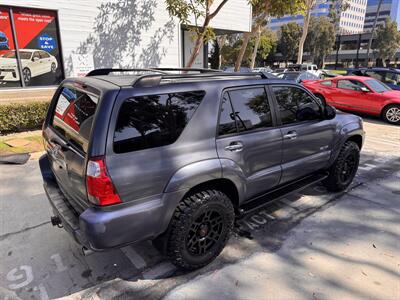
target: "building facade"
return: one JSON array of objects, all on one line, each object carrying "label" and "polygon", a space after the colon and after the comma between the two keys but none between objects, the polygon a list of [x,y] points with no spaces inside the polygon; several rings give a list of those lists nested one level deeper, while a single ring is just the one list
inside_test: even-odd
[{"label": "building facade", "polygon": [[[397,22],[398,28],[400,30],[400,0],[383,0],[380,9],[379,15],[377,21],[378,25],[383,23],[388,17]],[[379,3],[380,0],[368,0],[367,10],[365,17],[364,25],[363,27],[365,32],[370,32],[373,26]]]},{"label": "building facade", "polygon": [[[364,20],[367,4],[367,0],[348,0],[347,2],[349,5],[348,9],[340,14],[338,22],[338,33],[343,34],[353,34],[363,32]],[[268,26],[271,30],[275,31],[279,30],[281,26],[289,22],[295,22],[302,26],[304,22],[304,18],[301,14],[296,16],[286,16],[279,18],[272,18]],[[331,3],[326,0],[318,0],[316,6],[312,11],[311,15],[315,17],[319,17],[323,16],[328,17]]]},{"label": "building facade", "polygon": [[[42,0],[0,0],[0,90],[5,88],[32,87],[57,85],[67,76],[83,76],[93,68],[108,68],[112,67],[125,68],[168,67],[182,67],[189,58],[193,42],[189,34],[180,24],[178,20],[169,16],[164,0]],[[246,32],[251,30],[251,8],[246,0],[229,0],[211,23],[217,32],[232,33]],[[196,68],[206,66],[207,49],[203,49],[195,63]],[[216,6],[221,1],[216,1]]]}]

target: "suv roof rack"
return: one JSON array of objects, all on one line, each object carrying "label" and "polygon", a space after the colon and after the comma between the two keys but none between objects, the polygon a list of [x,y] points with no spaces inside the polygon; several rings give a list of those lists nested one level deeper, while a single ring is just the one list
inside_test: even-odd
[{"label": "suv roof rack", "polygon": [[[116,72],[124,73],[125,72],[148,72],[145,74],[137,74],[131,85],[137,87],[149,87],[159,85],[162,79],[172,79],[195,78],[229,77],[259,77],[262,79],[273,79],[277,76],[263,72],[224,72],[213,69],[191,68],[133,68],[129,69],[113,68],[103,68],[101,69],[96,69],[91,71],[86,75],[87,77],[105,75]],[[167,71],[176,71],[185,72],[176,74]],[[192,71],[199,73],[187,73]]]},{"label": "suv roof rack", "polygon": [[164,72],[161,70],[146,68],[132,68],[128,69],[116,68],[101,68],[99,69],[95,69],[86,74],[86,77],[96,76],[103,75],[109,75],[110,73],[119,72],[151,72],[155,73],[154,72],[162,74],[170,74],[166,72]]},{"label": "suv roof rack", "polygon": [[202,78],[225,77],[259,77],[262,79],[269,79],[276,78],[264,73],[260,72],[236,73],[214,72],[207,72],[209,73],[203,72],[205,73],[194,74],[190,74],[186,73],[182,74],[146,74],[138,76],[133,82],[132,85],[134,87],[147,87],[154,86],[160,84],[162,79],[171,79],[194,78]]},{"label": "suv roof rack", "polygon": [[180,68],[162,67],[158,67],[156,68],[152,68],[152,69],[160,71],[176,71],[191,72],[208,73],[223,73],[221,72],[223,71],[214,69],[198,68]]}]

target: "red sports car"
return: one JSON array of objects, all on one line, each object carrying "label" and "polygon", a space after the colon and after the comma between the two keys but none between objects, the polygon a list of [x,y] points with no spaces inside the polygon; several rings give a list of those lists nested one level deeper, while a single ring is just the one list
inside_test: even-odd
[{"label": "red sports car", "polygon": [[393,90],[381,82],[370,77],[352,76],[340,76],[338,77],[322,80],[303,81],[303,85],[307,88],[322,100],[339,109],[364,113],[380,116],[389,123],[396,124],[400,124],[400,91]]}]

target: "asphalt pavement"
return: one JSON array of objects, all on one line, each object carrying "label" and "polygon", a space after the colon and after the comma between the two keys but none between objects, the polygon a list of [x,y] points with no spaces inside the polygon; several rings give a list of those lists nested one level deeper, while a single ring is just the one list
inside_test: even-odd
[{"label": "asphalt pavement", "polygon": [[0,299],[50,299],[64,297],[71,299],[159,299],[165,296],[169,299],[290,299],[394,299],[400,299],[400,234],[399,230],[400,192],[400,127],[389,125],[375,119],[365,119],[367,138],[362,154],[360,167],[354,183],[345,193],[335,194],[327,193],[323,186],[315,185],[259,210],[239,221],[237,230],[222,253],[215,262],[198,271],[186,273],[177,270],[148,241],[143,243],[85,257],[81,255],[80,249],[64,230],[52,226],[49,221],[52,214],[43,190],[37,161],[31,161],[24,165],[0,165]]}]

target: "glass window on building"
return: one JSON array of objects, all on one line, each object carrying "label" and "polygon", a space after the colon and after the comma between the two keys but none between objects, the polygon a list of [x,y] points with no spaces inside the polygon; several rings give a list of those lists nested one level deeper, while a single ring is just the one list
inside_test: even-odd
[{"label": "glass window on building", "polygon": [[[8,47],[5,46],[3,50],[0,50],[0,65],[1,69],[0,78],[0,88],[5,87],[26,86],[24,87],[57,85],[63,80],[64,75],[61,57],[60,43],[57,25],[57,13],[53,11],[25,8],[14,8],[2,7],[0,9],[1,15],[8,16],[8,21],[4,18],[0,18],[0,41],[2,34],[8,39]],[[11,17],[14,22],[9,22]],[[17,38],[13,42],[13,36]]]},{"label": "glass window on building", "polygon": [[15,45],[12,30],[9,9],[0,7],[0,88],[9,87],[20,87],[21,83],[19,75],[17,66],[17,62],[15,50]]}]

